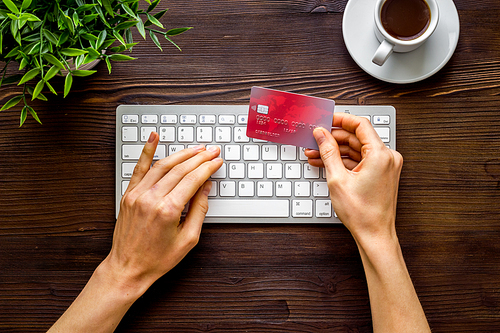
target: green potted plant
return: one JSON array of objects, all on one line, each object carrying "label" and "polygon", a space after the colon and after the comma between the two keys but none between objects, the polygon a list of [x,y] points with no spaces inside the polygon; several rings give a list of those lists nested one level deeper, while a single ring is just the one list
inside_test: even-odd
[{"label": "green potted plant", "polygon": [[[140,0],[0,0],[0,62],[4,62],[4,66],[0,73],[0,86],[7,84],[16,84],[22,87],[22,92],[9,100],[1,107],[0,111],[6,110],[23,102],[20,119],[20,127],[25,122],[28,112],[36,121],[41,122],[35,110],[29,105],[29,101],[34,99],[47,100],[46,96],[41,92],[45,89],[57,95],[56,91],[49,81],[56,75],[64,75],[64,98],[69,93],[74,77],[93,75],[95,70],[83,69],[83,65],[102,60],[106,63],[110,74],[112,69],[111,61],[125,61],[135,59],[123,53],[132,49],[137,43],[133,41],[131,28],[137,29],[142,38],[146,39],[147,34],[161,50],[161,46],[158,36],[163,37],[179,49],[170,37],[183,33],[191,28],[177,28],[165,30],[159,20],[168,10],[162,10],[153,14],[160,0],[145,0],[143,8],[139,8]],[[7,75],[7,68],[13,62],[18,68],[19,74]]]}]

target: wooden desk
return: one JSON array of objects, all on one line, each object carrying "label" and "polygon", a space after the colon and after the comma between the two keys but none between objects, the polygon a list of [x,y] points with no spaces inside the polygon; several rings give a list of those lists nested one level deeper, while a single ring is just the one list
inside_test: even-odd
[{"label": "wooden desk", "polygon": [[[251,86],[257,85],[333,99],[340,104],[391,104],[397,108],[397,147],[405,159],[400,188],[397,228],[408,268],[434,332],[500,332],[500,23],[500,3],[496,0],[455,0],[461,19],[460,41],[452,60],[431,79],[403,86],[382,82],[363,72],[350,57],[343,42],[341,26],[346,0],[306,1],[171,1],[159,4],[171,9],[162,21],[169,27],[191,26],[195,28],[175,39],[183,49],[182,53],[165,43],[162,54],[150,40],[141,42],[132,53],[138,60],[113,64],[113,75],[108,75],[105,63],[98,64],[98,74],[75,80],[73,91],[66,99],[51,96],[50,102],[34,103],[44,125],[39,125],[31,118],[19,129],[19,110],[0,112],[0,332],[40,332],[48,329],[77,296],[91,274],[110,249],[114,220],[114,160],[115,110],[118,105],[133,103],[156,104],[215,104],[248,103]],[[117,332],[371,332],[371,319],[365,278],[357,250],[349,233],[342,225],[205,225],[199,245],[172,271],[157,282],[128,312]],[[0,102],[5,103],[19,88],[1,87]]]}]

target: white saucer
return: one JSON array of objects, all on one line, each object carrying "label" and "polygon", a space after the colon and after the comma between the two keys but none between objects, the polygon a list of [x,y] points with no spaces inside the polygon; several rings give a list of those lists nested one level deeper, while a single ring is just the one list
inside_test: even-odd
[{"label": "white saucer", "polygon": [[453,54],[458,42],[460,26],[458,13],[452,0],[437,0],[440,12],[439,23],[433,35],[421,46],[416,50],[406,53],[393,53],[382,67],[372,63],[372,58],[380,43],[375,36],[374,10],[375,0],[350,0],[347,4],[343,18],[343,35],[346,46],[352,58],[366,72],[374,77],[387,82],[402,84],[416,82],[430,77],[442,68],[449,60]]}]

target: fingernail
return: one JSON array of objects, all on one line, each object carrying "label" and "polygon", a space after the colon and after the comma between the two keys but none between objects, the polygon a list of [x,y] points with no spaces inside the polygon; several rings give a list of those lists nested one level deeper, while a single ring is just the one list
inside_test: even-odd
[{"label": "fingernail", "polygon": [[156,132],[151,132],[150,137],[149,135],[148,143],[151,143],[155,140],[156,136]]},{"label": "fingernail", "polygon": [[212,152],[218,152],[219,147],[217,146],[211,146],[208,150]]},{"label": "fingernail", "polygon": [[313,134],[319,146],[320,145],[326,140],[326,139],[325,135],[323,131],[324,129],[320,127],[318,127],[314,129]]},{"label": "fingernail", "polygon": [[207,182],[204,187],[202,191],[203,195],[208,196],[212,187],[212,183],[211,181],[207,181]]},{"label": "fingernail", "polygon": [[197,152],[203,151],[205,148],[205,146],[203,145],[199,145],[192,148]]}]

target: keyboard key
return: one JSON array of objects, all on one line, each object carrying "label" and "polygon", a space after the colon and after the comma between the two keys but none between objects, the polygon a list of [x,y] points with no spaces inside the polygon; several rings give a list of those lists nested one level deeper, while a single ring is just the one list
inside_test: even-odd
[{"label": "keyboard key", "polygon": [[296,197],[309,197],[310,195],[310,183],[308,182],[295,182],[295,184],[294,189],[295,187],[294,193]]},{"label": "keyboard key", "polygon": [[215,124],[216,122],[216,116],[214,115],[200,115],[199,118],[199,123],[202,124]]},{"label": "keyboard key", "polygon": [[243,148],[243,159],[246,161],[255,161],[259,160],[259,146],[257,145],[244,145]]},{"label": "keyboard key", "polygon": [[161,115],[160,120],[162,124],[176,124],[177,122],[177,115],[169,114],[167,115]]},{"label": "keyboard key", "polygon": [[280,181],[276,182],[276,196],[279,197],[291,197],[292,193],[292,183],[287,181]]},{"label": "keyboard key", "polygon": [[168,150],[168,154],[169,156],[175,153],[184,149],[185,148],[184,145],[169,145]]},{"label": "keyboard key", "polygon": [[219,115],[219,124],[235,124],[236,120],[234,115]]},{"label": "keyboard key", "polygon": [[296,160],[296,154],[297,148],[296,146],[288,145],[282,145],[281,148],[281,160],[285,161],[289,161]]},{"label": "keyboard key", "polygon": [[197,142],[204,143],[212,142],[213,138],[213,128],[208,126],[199,126],[201,127],[197,127],[196,132],[197,130]]},{"label": "keyboard key", "polygon": [[122,123],[125,124],[137,124],[138,122],[139,116],[137,115],[122,115]]},{"label": "keyboard key", "polygon": [[211,144],[213,145],[206,145],[206,148],[207,150],[214,146],[220,147],[219,148],[220,153],[219,153],[218,157],[221,157],[222,155],[223,150],[221,145],[215,145]]},{"label": "keyboard key", "polygon": [[134,174],[133,173],[136,163],[122,163],[122,177],[125,178],[132,178],[130,177]]},{"label": "keyboard key", "polygon": [[307,179],[318,179],[319,177],[319,173],[320,171],[318,167],[312,166],[311,165],[307,163],[308,164],[304,164],[304,178]]},{"label": "keyboard key", "polygon": [[160,141],[163,142],[175,142],[175,127],[171,126],[172,127],[160,127],[159,135],[160,137]]},{"label": "keyboard key", "polygon": [[264,178],[264,164],[262,163],[248,163],[248,178],[253,179],[260,179]]},{"label": "keyboard key", "polygon": [[227,143],[231,142],[231,127],[216,127],[215,130],[215,140],[216,142]]},{"label": "keyboard key", "polygon": [[281,179],[282,177],[282,164],[280,163],[268,163],[266,168],[267,172],[267,178],[270,179]]},{"label": "keyboard key", "polygon": [[212,174],[211,178],[216,179],[222,179],[226,178],[226,165],[224,162],[219,169],[213,174]]},{"label": "keyboard key", "polygon": [[316,200],[316,212],[315,216],[318,217],[331,217],[332,215],[331,200]]},{"label": "keyboard key", "polygon": [[239,114],[237,120],[238,118],[238,124],[247,124],[248,119],[248,115],[243,114]]},{"label": "keyboard key", "polygon": [[246,135],[246,127],[235,127],[234,130],[234,142],[241,143],[245,143],[250,141],[250,137],[249,139]]},{"label": "keyboard key", "polygon": [[180,123],[183,124],[196,124],[196,115],[181,115],[180,118]]},{"label": "keyboard key", "polygon": [[142,123],[145,124],[156,124],[158,121],[158,115],[152,115],[144,114],[146,115],[142,115],[141,120]]},{"label": "keyboard key", "polygon": [[182,126],[178,127],[178,142],[186,143],[190,142],[194,142],[194,128],[192,127],[191,127]]},{"label": "keyboard key", "polygon": [[241,179],[245,178],[245,164],[243,163],[230,163],[229,166],[229,178],[234,179]]},{"label": "keyboard key", "polygon": [[312,217],[313,200],[293,200],[292,203],[292,216],[295,217]]},{"label": "keyboard key", "polygon": [[236,194],[236,183],[233,181],[220,181],[220,183],[219,192],[221,197],[234,197]]},{"label": "keyboard key", "polygon": [[285,164],[285,178],[290,179],[297,179],[301,178],[301,164],[299,163],[289,163]]},{"label": "keyboard key", "polygon": [[141,127],[141,140],[142,142],[146,142],[149,139],[151,132],[156,132],[156,127]]},{"label": "keyboard key", "polygon": [[[123,145],[122,148],[122,159],[125,160],[138,160],[142,152],[143,146],[144,145]],[[165,158],[165,145],[158,145],[156,150],[155,152],[154,159],[156,160],[160,159]]]},{"label": "keyboard key", "polygon": [[273,183],[271,182],[264,181],[260,181],[258,182],[257,183],[257,196],[260,197],[271,197],[273,194]]},{"label": "keyboard key", "polygon": [[390,142],[390,128],[386,127],[374,127],[375,130],[379,136],[381,138],[382,142],[386,143]]},{"label": "keyboard key", "polygon": [[263,145],[262,148],[262,160],[267,161],[276,161],[278,158],[278,146],[276,145]]},{"label": "keyboard key", "polygon": [[304,154],[306,148],[302,147],[299,147],[299,160],[302,161],[307,161],[308,159],[305,154],[305,152]]},{"label": "keyboard key", "polygon": [[390,124],[390,116],[374,116],[373,119],[373,124],[376,125],[386,125]]},{"label": "keyboard key", "polygon": [[264,200],[246,199],[237,199],[233,200],[223,199],[208,199],[208,204],[209,208],[206,217],[236,217],[234,218],[242,217],[289,217],[289,200],[272,200],[268,199]]},{"label": "keyboard key", "polygon": [[239,145],[225,145],[224,159],[228,161],[236,161],[241,159],[241,155],[240,150],[241,146]]},{"label": "keyboard key", "polygon": [[216,197],[218,190],[217,192],[218,185],[216,181],[210,181],[212,182],[212,186],[210,191],[208,195],[208,197]]},{"label": "keyboard key", "polygon": [[130,182],[129,180],[125,180],[121,182],[121,190],[122,196],[125,194],[126,190],[127,189]]},{"label": "keyboard key", "polygon": [[238,185],[238,195],[241,197],[253,197],[254,195],[254,182],[250,181],[240,181]]},{"label": "keyboard key", "polygon": [[328,186],[326,182],[313,182],[313,196],[316,197],[328,197],[329,195],[329,191]]},{"label": "keyboard key", "polygon": [[133,142],[137,141],[138,137],[138,132],[137,127],[122,127],[122,141],[127,142]]}]

